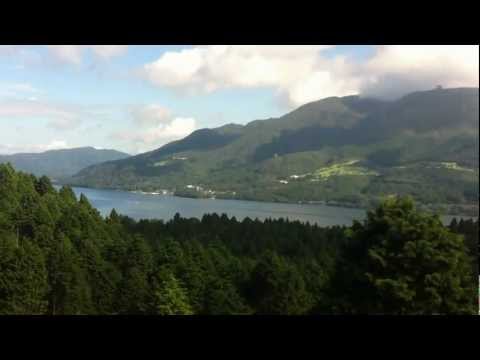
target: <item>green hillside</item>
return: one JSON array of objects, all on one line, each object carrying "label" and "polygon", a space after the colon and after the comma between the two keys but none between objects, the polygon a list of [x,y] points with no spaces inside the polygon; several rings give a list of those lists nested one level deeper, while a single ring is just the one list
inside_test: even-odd
[{"label": "green hillside", "polygon": [[[355,206],[364,206],[390,195],[411,195],[423,204],[442,206],[459,205],[476,209],[478,204],[478,168],[479,88],[458,88],[416,92],[390,102],[353,96],[329,98],[307,104],[279,118],[252,121],[246,125],[227,125],[219,128],[198,130],[182,140],[173,142],[154,151],[125,159],[92,166],[81,171],[67,182],[72,185],[132,190],[136,189],[147,190],[170,189],[178,195],[199,197],[210,196],[241,199],[294,202],[329,202]],[[199,186],[194,191],[188,185]]]},{"label": "green hillside", "polygon": [[128,154],[113,150],[108,150],[104,149],[100,150],[92,147],[77,148],[47,151],[42,153],[22,153],[10,155],[0,155],[0,163],[10,163],[18,170],[31,173],[37,176],[41,176],[45,175],[56,179],[71,176],[86,167],[107,161],[123,159],[129,157]]}]

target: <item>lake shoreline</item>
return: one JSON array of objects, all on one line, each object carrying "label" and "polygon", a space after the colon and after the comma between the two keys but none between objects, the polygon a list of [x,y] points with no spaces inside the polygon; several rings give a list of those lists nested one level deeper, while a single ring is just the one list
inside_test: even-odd
[{"label": "lake shoreline", "polygon": [[[120,189],[104,188],[78,187],[71,187],[78,192],[89,192],[94,194],[106,191],[115,194],[114,198],[123,199],[122,193],[140,197],[135,199],[137,208],[129,211],[140,211],[141,215],[131,215],[123,211],[124,215],[140,218],[161,218],[166,219],[167,215],[158,217],[157,215],[151,216],[150,212],[142,212],[140,203],[147,202],[154,213],[153,206],[159,206],[165,212],[173,204],[178,207],[174,210],[185,217],[190,217],[188,214],[192,212],[191,208],[195,208],[197,212],[192,217],[200,217],[206,213],[216,213],[239,217],[236,213],[241,212],[243,217],[249,217],[253,219],[257,216],[259,219],[274,218],[283,218],[293,220],[307,218],[307,221],[320,223],[325,222],[325,218],[329,218],[328,223],[333,224],[333,218],[338,217],[338,221],[343,224],[362,219],[368,210],[372,209],[373,205],[365,208],[354,206],[343,206],[337,203],[303,202],[259,201],[250,199],[228,198],[186,197],[173,194],[162,194],[157,192],[129,191]],[[461,218],[468,219],[477,217],[467,214],[449,214],[436,212],[440,217],[446,219]],[[348,220],[342,218],[341,212],[345,213]],[[113,198],[108,193],[103,197]],[[155,199],[164,199],[168,200],[159,202]],[[169,214],[167,218],[171,218],[174,214]],[[117,211],[122,210],[112,205]],[[62,183],[54,185],[61,187]],[[266,216],[269,212],[272,216]]]}]

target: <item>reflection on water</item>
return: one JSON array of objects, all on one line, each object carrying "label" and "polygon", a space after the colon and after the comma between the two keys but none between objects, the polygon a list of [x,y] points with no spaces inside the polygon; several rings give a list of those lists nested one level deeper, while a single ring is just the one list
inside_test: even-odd
[{"label": "reflection on water", "polygon": [[[153,195],[111,190],[101,190],[85,188],[72,188],[78,198],[82,192],[88,198],[92,205],[96,207],[103,216],[108,215],[114,207],[118,213],[137,219],[158,219],[169,220],[177,213],[186,218],[194,217],[199,218],[208,213],[226,214],[230,217],[234,216],[239,220],[243,220],[246,216],[252,219],[281,218],[305,222],[316,223],[320,226],[343,225],[351,225],[354,219],[360,220],[365,217],[365,211],[361,209],[355,209],[313,204],[291,204],[245,201],[240,200],[204,199],[193,199],[164,195]],[[452,216],[445,216],[442,220],[446,223],[451,222]]]}]

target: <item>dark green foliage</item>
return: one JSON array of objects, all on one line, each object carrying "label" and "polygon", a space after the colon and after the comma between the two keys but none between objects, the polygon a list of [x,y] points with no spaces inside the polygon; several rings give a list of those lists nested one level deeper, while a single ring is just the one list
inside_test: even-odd
[{"label": "dark green foliage", "polygon": [[287,314],[295,315],[304,314],[309,310],[312,305],[310,295],[306,290],[304,280],[295,267],[289,264],[275,253],[267,252],[252,272],[250,295],[253,304],[259,314]]},{"label": "dark green foliage", "polygon": [[45,176],[43,176],[38,179],[39,180],[35,180],[35,188],[39,195],[42,196],[50,192],[51,193],[54,189],[49,178]]},{"label": "dark green foliage", "polygon": [[52,252],[48,263],[50,290],[48,297],[49,309],[48,313],[52,315],[63,314],[86,314],[94,312],[94,308],[92,300],[91,288],[87,281],[87,276],[80,266],[80,257],[72,245],[69,239],[61,234],[55,249]]},{"label": "dark green foliage", "polygon": [[47,304],[46,295],[48,289],[47,274],[44,257],[39,247],[26,239],[19,246],[17,240],[12,237],[8,239],[0,239],[0,247],[1,251],[0,264],[0,314],[16,314],[20,315],[39,314],[45,313]]},{"label": "dark green foliage", "polygon": [[345,248],[344,255],[337,264],[335,277],[332,283],[333,290],[339,300],[337,310],[341,312],[388,314],[471,314],[475,312],[478,284],[471,271],[471,262],[463,238],[451,232],[442,225],[438,217],[417,212],[411,199],[392,199],[385,202],[374,211],[369,212],[367,218],[363,224],[356,222],[349,231],[349,240]]},{"label": "dark green foliage", "polygon": [[154,314],[163,315],[193,315],[193,311],[189,303],[189,299],[187,295],[186,289],[182,287],[180,283],[176,278],[172,271],[166,268],[160,270],[154,277],[152,287],[153,299],[151,304],[152,308],[151,312]]},{"label": "dark green foliage", "polygon": [[76,314],[148,314],[152,315],[211,314],[326,314],[334,312],[359,313],[475,313],[472,275],[478,272],[478,222],[460,220],[451,223],[450,229],[442,226],[438,219],[416,211],[409,201],[389,201],[371,212],[365,224],[356,223],[350,228],[337,226],[326,228],[281,219],[260,221],[247,218],[240,222],[223,214],[206,214],[200,219],[186,219],[177,214],[170,221],[152,220],[135,221],[114,211],[104,219],[83,194],[77,199],[71,188],[53,189],[48,179],[15,172],[10,165],[0,165],[0,314],[44,314],[55,315]]},{"label": "dark green foliage", "polygon": [[454,218],[449,226],[451,231],[460,234],[464,237],[466,246],[467,246],[469,254],[473,261],[472,262],[473,274],[474,272],[476,280],[479,276],[479,218],[475,221],[472,219],[467,220],[461,219],[458,221]]},{"label": "dark green foliage", "polygon": [[180,141],[175,141],[168,144],[159,149],[152,152],[151,156],[155,158],[160,159],[164,156],[186,151],[197,150],[203,151],[223,147],[237,138],[240,134],[221,133],[221,132],[209,129],[200,129],[187,136],[187,137]]},{"label": "dark green foliage", "polygon": [[150,289],[149,278],[152,272],[152,257],[150,248],[141,237],[134,236],[131,241],[127,246],[123,255],[124,257],[121,267],[122,275],[122,280],[119,286],[119,291],[116,295],[118,311],[121,313],[145,313],[148,309],[149,295]]}]

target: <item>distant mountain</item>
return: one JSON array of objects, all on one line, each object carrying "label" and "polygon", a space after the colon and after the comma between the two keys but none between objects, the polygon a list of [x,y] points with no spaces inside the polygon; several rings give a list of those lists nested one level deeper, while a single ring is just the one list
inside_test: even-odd
[{"label": "distant mountain", "polygon": [[78,148],[57,150],[52,150],[41,153],[22,153],[10,155],[0,155],[0,163],[5,163],[10,162],[17,170],[30,173],[39,176],[46,175],[56,180],[71,176],[86,167],[108,161],[128,158],[131,155],[114,150],[99,150],[92,147],[82,147]]},{"label": "distant mountain", "polygon": [[323,201],[364,206],[385,196],[396,194],[409,194],[421,202],[431,204],[478,204],[479,132],[479,88],[455,88],[411,93],[395,101],[384,101],[356,96],[333,97],[306,104],[279,118],[253,121],[244,126],[231,124],[219,128],[198,130],[185,138],[168,144],[156,150],[121,160],[88,167],[68,181],[72,184],[108,188],[153,190],[169,189],[186,196],[210,196],[243,199],[279,201]]}]

